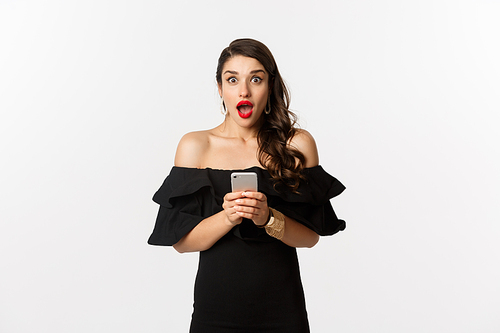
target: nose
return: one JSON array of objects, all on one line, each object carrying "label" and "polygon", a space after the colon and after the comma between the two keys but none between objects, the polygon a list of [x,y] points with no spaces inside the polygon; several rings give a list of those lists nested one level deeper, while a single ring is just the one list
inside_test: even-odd
[{"label": "nose", "polygon": [[250,95],[250,91],[247,83],[246,82],[242,82],[240,86],[240,97],[248,97]]}]

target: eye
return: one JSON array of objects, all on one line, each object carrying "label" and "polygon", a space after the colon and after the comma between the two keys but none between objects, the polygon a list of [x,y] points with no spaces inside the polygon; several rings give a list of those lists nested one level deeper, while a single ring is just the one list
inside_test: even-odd
[{"label": "eye", "polygon": [[257,76],[256,76],[252,78],[251,81],[251,82],[256,83],[260,83],[263,79]]},{"label": "eye", "polygon": [[234,77],[229,77],[227,80],[227,82],[232,83],[236,83],[237,81],[238,80]]}]

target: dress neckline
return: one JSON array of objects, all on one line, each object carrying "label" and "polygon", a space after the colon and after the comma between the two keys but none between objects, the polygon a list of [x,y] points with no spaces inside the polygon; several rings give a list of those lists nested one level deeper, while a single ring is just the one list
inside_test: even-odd
[{"label": "dress neckline", "polygon": [[189,167],[173,166],[173,168],[177,169],[196,170],[201,170],[220,171],[233,171],[233,172],[250,170],[254,169],[258,169],[262,171],[267,171],[267,170],[261,167],[257,166],[253,166],[245,168],[227,169],[214,168],[210,167],[201,168]]},{"label": "dress neckline", "polygon": [[[203,168],[188,167],[174,166],[173,165],[173,169],[195,170],[199,170],[201,171],[208,170],[206,171],[225,172],[237,172],[251,170],[255,170],[255,169],[259,170],[263,172],[268,172],[268,170],[264,168],[257,166],[253,166],[245,168],[237,169],[223,169],[207,167]],[[321,165],[316,165],[316,166],[304,168],[303,170],[312,170],[317,168],[321,168]]]}]

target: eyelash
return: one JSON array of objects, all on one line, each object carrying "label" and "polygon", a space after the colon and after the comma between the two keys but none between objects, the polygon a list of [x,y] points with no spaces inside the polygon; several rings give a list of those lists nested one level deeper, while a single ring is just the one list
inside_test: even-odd
[{"label": "eyelash", "polygon": [[[263,80],[263,79],[257,76],[253,76],[255,77],[252,77],[251,82],[258,83],[262,82]],[[234,80],[238,80],[234,77],[229,77],[227,80],[227,82],[231,83],[235,83],[237,81],[231,81]],[[257,81],[253,81],[256,79],[257,79]]]}]

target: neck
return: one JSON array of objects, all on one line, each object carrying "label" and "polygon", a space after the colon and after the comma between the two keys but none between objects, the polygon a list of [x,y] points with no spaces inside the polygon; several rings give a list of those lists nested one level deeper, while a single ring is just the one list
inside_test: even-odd
[{"label": "neck", "polygon": [[228,115],[222,124],[218,126],[219,131],[225,136],[229,137],[238,138],[247,141],[251,139],[255,139],[257,136],[260,128],[262,124],[262,121],[258,122],[255,126],[249,127],[248,128],[240,126],[233,121],[231,119]]}]

